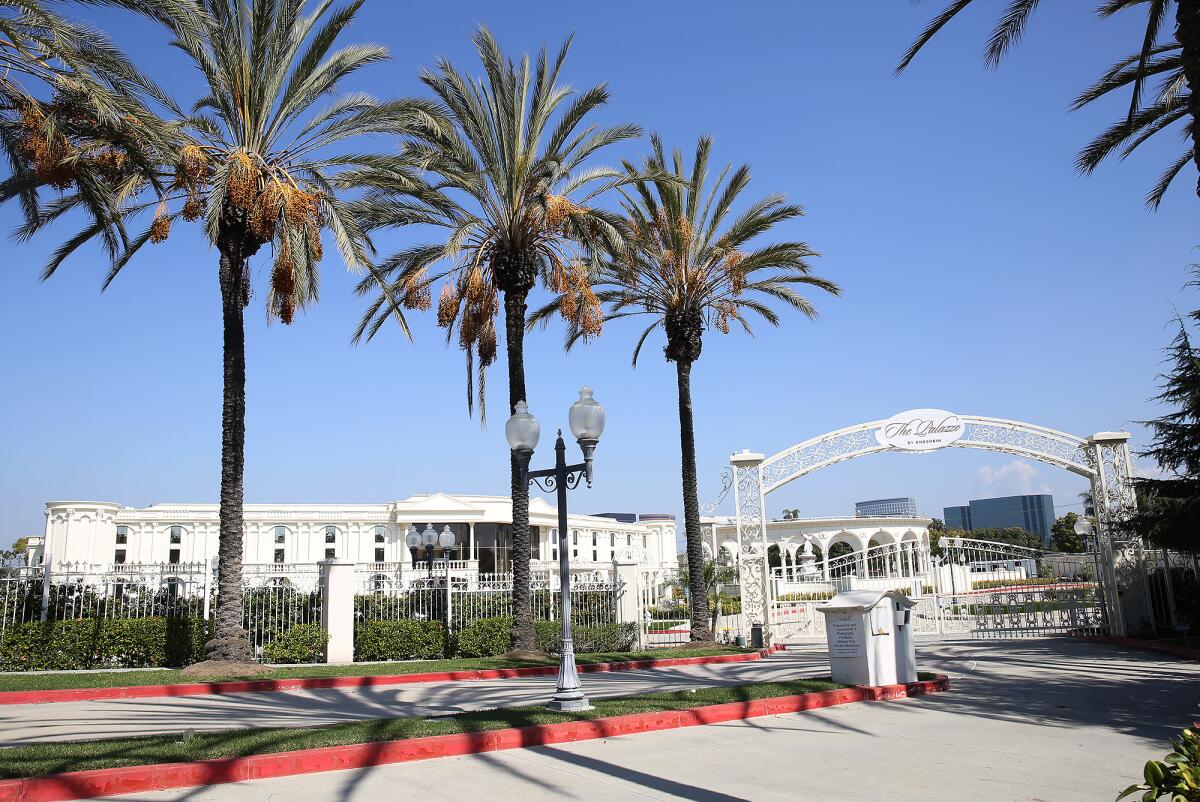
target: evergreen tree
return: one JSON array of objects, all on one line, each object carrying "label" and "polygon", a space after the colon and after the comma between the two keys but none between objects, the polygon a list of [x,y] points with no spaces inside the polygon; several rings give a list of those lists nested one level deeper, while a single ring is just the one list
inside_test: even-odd
[{"label": "evergreen tree", "polygon": [[1085,545],[1081,536],[1076,533],[1074,527],[1081,517],[1073,512],[1069,512],[1056,519],[1051,529],[1053,547],[1056,551],[1066,553],[1079,553],[1085,551]]},{"label": "evergreen tree", "polygon": [[[1191,341],[1186,320],[1176,317],[1178,333],[1167,351],[1170,371],[1161,376],[1161,392],[1153,399],[1171,410],[1154,420],[1140,422],[1154,432],[1151,447],[1139,454],[1153,459],[1168,475],[1163,478],[1135,478],[1139,510],[1128,523],[1132,530],[1156,545],[1193,553],[1200,551],[1200,357]],[[1192,322],[1200,320],[1200,310],[1188,315]]]}]

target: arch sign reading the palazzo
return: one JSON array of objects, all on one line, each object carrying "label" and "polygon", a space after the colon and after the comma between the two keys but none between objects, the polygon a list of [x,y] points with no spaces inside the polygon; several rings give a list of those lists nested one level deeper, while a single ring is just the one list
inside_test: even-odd
[{"label": "arch sign reading the palazzo", "polygon": [[901,450],[914,451],[927,451],[939,449],[950,445],[961,438],[965,431],[965,427],[959,416],[943,410],[931,409],[918,409],[896,414],[881,424],[874,434],[878,444]]},{"label": "arch sign reading the palazzo", "polygon": [[[886,419],[860,423],[814,437],[768,456],[748,450],[731,455],[730,481],[735,492],[735,516],[743,615],[746,625],[759,623],[769,628],[778,622],[771,609],[776,594],[767,559],[767,495],[805,474],[854,458],[883,452],[933,452],[947,447],[981,449],[1035,460],[1085,477],[1090,483],[1097,527],[1095,569],[1087,587],[1103,606],[1107,631],[1118,635],[1141,626],[1146,614],[1130,604],[1142,592],[1118,569],[1138,557],[1140,545],[1134,541],[1117,542],[1123,521],[1136,509],[1127,431],[1105,431],[1082,437],[1051,428],[1008,419],[952,413],[942,409],[922,408],[898,413]],[[990,564],[1015,563],[1012,555],[999,551],[977,560],[976,574]],[[916,563],[929,568],[933,554],[917,555]],[[1039,598],[1037,610],[1050,603]],[[978,609],[992,609],[978,603]]]}]

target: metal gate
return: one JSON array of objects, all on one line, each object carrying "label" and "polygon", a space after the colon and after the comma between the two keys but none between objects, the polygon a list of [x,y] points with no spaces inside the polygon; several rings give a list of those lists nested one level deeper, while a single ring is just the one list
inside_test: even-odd
[{"label": "metal gate", "polygon": [[916,636],[924,638],[1005,638],[1096,634],[1106,631],[1108,623],[1101,565],[1097,553],[1059,553],[996,542],[959,538],[944,538],[930,549],[916,540],[885,544],[831,559],[823,568],[773,570],[771,577],[770,627],[776,642],[825,641],[823,614],[816,608],[839,591],[854,589],[900,590],[916,602],[912,622]]}]

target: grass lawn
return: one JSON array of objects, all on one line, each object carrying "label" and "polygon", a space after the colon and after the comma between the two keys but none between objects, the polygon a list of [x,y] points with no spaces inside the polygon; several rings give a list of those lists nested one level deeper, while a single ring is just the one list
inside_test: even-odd
[{"label": "grass lawn", "polygon": [[680,710],[721,703],[749,701],[846,687],[822,678],[658,693],[593,701],[595,709],[582,713],[553,713],[539,706],[469,712],[435,718],[403,718],[368,720],[311,728],[266,728],[197,733],[185,740],[179,734],[65,743],[51,743],[9,748],[0,751],[0,778],[16,778],[71,771],[189,761],[291,751],[321,747],[396,740],[437,735],[474,732],[668,710]]},{"label": "grass lawn", "polygon": [[[25,674],[0,675],[0,691],[14,691],[162,685],[244,679],[270,679],[392,675],[433,672],[509,668],[558,664],[557,658],[541,661],[518,661],[495,658],[465,658],[457,659],[338,665],[316,665],[279,668],[252,678],[240,675],[201,680],[181,675],[179,670]],[[658,658],[702,656],[744,653],[750,650],[731,647],[702,649],[688,649],[684,647],[633,652],[577,654],[577,663],[620,662]]]},{"label": "grass lawn", "polygon": [[668,631],[685,624],[686,622],[682,620],[667,620],[665,621],[653,621],[648,627],[648,632],[657,632]]}]

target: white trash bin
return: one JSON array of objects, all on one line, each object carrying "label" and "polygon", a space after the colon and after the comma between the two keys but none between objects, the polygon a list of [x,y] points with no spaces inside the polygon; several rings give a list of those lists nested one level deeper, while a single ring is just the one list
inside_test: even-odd
[{"label": "white trash bin", "polygon": [[911,618],[914,602],[898,591],[850,590],[838,594],[831,600],[816,608],[824,614],[832,679],[836,682],[854,685],[887,685],[915,682],[917,678],[915,662],[915,645],[912,633]]}]

